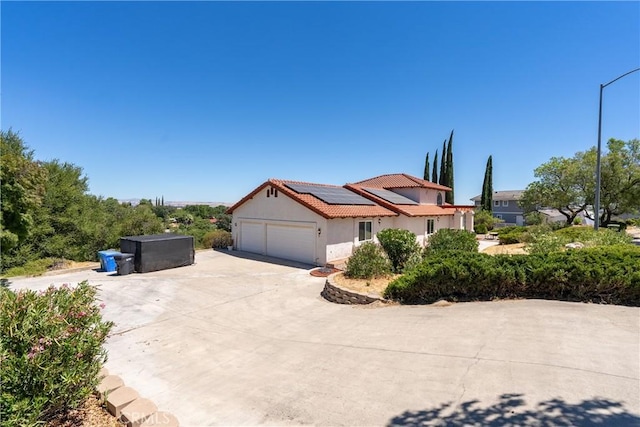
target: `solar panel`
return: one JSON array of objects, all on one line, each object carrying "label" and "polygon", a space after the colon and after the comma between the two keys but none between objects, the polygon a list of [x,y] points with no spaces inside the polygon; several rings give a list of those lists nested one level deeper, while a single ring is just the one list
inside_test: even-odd
[{"label": "solar panel", "polygon": [[300,194],[310,194],[328,204],[339,205],[360,205],[375,206],[375,203],[342,187],[328,187],[305,184],[285,184],[287,187]]},{"label": "solar panel", "polygon": [[398,205],[418,205],[418,203],[406,197],[391,191],[383,189],[373,188],[362,188],[366,191],[391,203]]}]

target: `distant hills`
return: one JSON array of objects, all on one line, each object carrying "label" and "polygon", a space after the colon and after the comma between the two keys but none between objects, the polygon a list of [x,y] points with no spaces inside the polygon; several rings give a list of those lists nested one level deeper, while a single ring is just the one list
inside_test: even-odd
[{"label": "distant hills", "polygon": [[[221,205],[228,206],[232,206],[232,203],[226,202],[214,202],[192,201],[165,201],[164,204],[165,206],[180,207],[184,207],[188,205],[207,205],[213,207]],[[138,205],[141,199],[118,199],[118,203],[129,203],[133,206]]]}]

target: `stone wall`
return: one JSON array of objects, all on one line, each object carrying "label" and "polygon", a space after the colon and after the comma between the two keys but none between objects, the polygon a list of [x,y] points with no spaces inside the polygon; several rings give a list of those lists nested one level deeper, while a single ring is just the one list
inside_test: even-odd
[{"label": "stone wall", "polygon": [[360,305],[369,304],[375,301],[381,301],[382,299],[376,296],[370,295],[365,295],[344,289],[337,285],[333,279],[335,274],[329,276],[326,281],[325,286],[321,294],[326,299],[331,302],[341,304],[358,304]]}]

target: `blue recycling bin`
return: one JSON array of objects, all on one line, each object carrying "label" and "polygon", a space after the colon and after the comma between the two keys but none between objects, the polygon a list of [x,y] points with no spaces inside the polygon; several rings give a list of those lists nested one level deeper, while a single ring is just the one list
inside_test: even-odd
[{"label": "blue recycling bin", "polygon": [[99,250],[98,255],[102,271],[111,272],[115,272],[117,269],[117,265],[114,256],[120,254],[120,252],[115,250],[105,250],[100,252]]}]

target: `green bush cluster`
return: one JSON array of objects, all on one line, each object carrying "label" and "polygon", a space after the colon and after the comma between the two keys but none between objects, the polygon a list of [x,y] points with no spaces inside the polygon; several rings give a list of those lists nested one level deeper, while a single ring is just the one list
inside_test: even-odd
[{"label": "green bush cluster", "polygon": [[400,273],[417,265],[421,260],[421,248],[416,239],[416,235],[408,230],[402,229],[384,229],[377,233],[377,237],[381,245],[391,262],[394,273]]},{"label": "green bush cluster", "polygon": [[475,234],[464,230],[444,229],[440,229],[429,238],[428,245],[425,249],[425,256],[438,252],[456,250],[470,252],[477,252],[478,248],[478,243],[476,239]]},{"label": "green bush cluster", "polygon": [[95,304],[97,289],[85,281],[72,288],[66,285],[58,288],[51,287],[41,292],[22,290],[15,292],[4,287],[0,289],[0,346],[2,366],[0,373],[2,388],[0,396],[0,417],[4,425],[33,425],[41,423],[59,411],[81,405],[95,389],[98,383],[98,373],[107,356],[103,344],[114,323],[102,321],[101,308]]},{"label": "green bush cluster", "polygon": [[407,303],[430,303],[443,299],[456,301],[489,300],[496,298],[536,298],[616,304],[640,307],[640,249],[630,245],[621,246],[599,247],[531,255],[491,255],[458,251],[442,252],[427,258],[416,268],[389,284],[384,293],[385,297]]},{"label": "green bush cluster", "polygon": [[561,238],[564,244],[574,242],[580,242],[588,246],[607,246],[625,244],[631,242],[631,236],[625,233],[622,233],[607,229],[601,229],[596,231],[591,227],[568,227],[556,231],[553,233]]},{"label": "green bush cluster", "polygon": [[202,246],[205,248],[226,248],[232,245],[232,236],[230,232],[223,230],[214,230],[205,234],[202,240]]},{"label": "green bush cluster", "polygon": [[345,273],[346,277],[358,279],[368,279],[387,276],[391,273],[392,267],[391,263],[382,248],[377,244],[370,242],[365,242],[357,248],[347,262]]},{"label": "green bush cluster", "polygon": [[504,245],[509,244],[513,244],[520,243],[524,242],[525,236],[527,232],[527,227],[521,226],[509,226],[498,229],[497,231],[500,243]]}]

